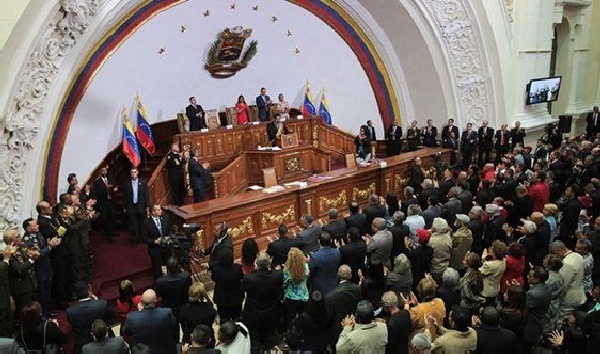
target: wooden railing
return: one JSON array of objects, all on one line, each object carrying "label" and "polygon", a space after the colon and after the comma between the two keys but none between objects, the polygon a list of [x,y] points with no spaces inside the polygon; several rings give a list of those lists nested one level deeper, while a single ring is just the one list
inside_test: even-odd
[{"label": "wooden railing", "polygon": [[166,167],[167,155],[165,155],[162,159],[160,163],[153,172],[147,183],[149,191],[150,196],[150,200],[152,204],[167,204],[171,202],[170,197],[170,187],[168,181],[168,171]]},{"label": "wooden railing", "polygon": [[227,166],[219,171],[212,174],[214,182],[214,188],[215,198],[219,198],[228,195],[237,193],[244,190],[248,187],[247,164],[247,158],[245,153],[243,153],[236,158]]}]

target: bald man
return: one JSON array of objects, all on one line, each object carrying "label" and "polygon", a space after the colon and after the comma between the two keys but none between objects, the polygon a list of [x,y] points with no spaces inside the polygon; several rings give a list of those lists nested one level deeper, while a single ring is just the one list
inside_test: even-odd
[{"label": "bald man", "polygon": [[342,330],[341,321],[348,315],[353,314],[357,304],[361,299],[361,291],[359,285],[351,281],[352,277],[352,269],[347,265],[344,264],[339,266],[337,274],[338,282],[337,287],[325,296],[325,302],[328,314],[332,317],[330,322],[332,326],[330,329],[331,339],[332,343],[336,342]]},{"label": "bald man", "polygon": [[142,343],[150,347],[152,353],[174,354],[178,351],[176,345],[179,339],[179,328],[171,309],[156,307],[157,297],[154,290],[150,289],[144,292],[139,307],[139,311],[133,312],[128,315],[122,329],[122,333],[131,337],[130,345],[134,345],[138,343]]}]

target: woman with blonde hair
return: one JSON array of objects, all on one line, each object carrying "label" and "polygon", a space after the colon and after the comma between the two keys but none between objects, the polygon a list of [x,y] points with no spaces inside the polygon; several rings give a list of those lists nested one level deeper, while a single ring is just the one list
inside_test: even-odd
[{"label": "woman with blonde hair", "polygon": [[182,306],[180,312],[180,319],[183,335],[183,343],[190,343],[190,335],[198,325],[202,324],[212,329],[216,314],[213,303],[208,294],[203,283],[199,282],[195,282],[189,287],[188,294],[188,303]]},{"label": "woman with blonde hair", "polygon": [[299,248],[293,247],[289,251],[283,272],[284,280],[283,286],[284,296],[283,294],[286,323],[291,323],[291,320],[298,314],[302,312],[309,299],[309,294],[307,285],[307,281],[309,273],[309,268],[304,254]]},{"label": "woman with blonde hair", "polygon": [[547,221],[550,226],[550,244],[558,237],[558,229],[557,222],[558,206],[553,203],[549,203],[544,205],[542,212],[546,221]]}]

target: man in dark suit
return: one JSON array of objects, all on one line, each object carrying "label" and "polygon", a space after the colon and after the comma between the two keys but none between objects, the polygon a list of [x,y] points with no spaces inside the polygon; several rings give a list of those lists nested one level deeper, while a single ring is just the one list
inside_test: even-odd
[{"label": "man in dark suit", "polygon": [[376,134],[375,129],[371,120],[368,120],[367,123],[367,133],[370,141],[375,141],[376,139]]},{"label": "man in dark suit", "polygon": [[463,161],[462,163],[463,169],[467,169],[471,163],[474,150],[477,143],[477,133],[472,130],[472,123],[468,122],[465,130],[462,134],[461,139],[461,150],[463,157]]},{"label": "man in dark suit", "polygon": [[209,169],[210,166],[208,162],[203,163],[201,164],[198,159],[198,152],[193,150],[189,161],[188,168],[190,181],[193,191],[194,198],[194,202],[197,203],[203,201],[206,197],[207,193],[210,189],[212,185],[213,181],[212,175]]},{"label": "man in dark suit", "polygon": [[209,270],[212,270],[219,266],[228,255],[233,252],[233,246],[232,241],[228,233],[228,225],[223,221],[218,227],[214,236],[214,240],[210,248],[205,252],[209,257],[208,266],[209,264]]},{"label": "man in dark suit", "polygon": [[351,281],[357,284],[359,283],[358,271],[364,271],[367,251],[367,247],[365,242],[359,229],[355,227],[348,228],[349,242],[339,248],[341,257],[340,263],[350,266],[352,274],[351,277]]},{"label": "man in dark suit", "polygon": [[336,342],[342,330],[341,321],[348,315],[352,315],[356,309],[356,306],[362,297],[359,285],[351,281],[352,275],[352,271],[348,265],[342,264],[337,271],[337,276],[339,281],[337,285],[330,293],[325,296],[325,300],[326,312],[330,319],[331,326],[329,334],[332,342]]},{"label": "man in dark suit", "polygon": [[50,203],[46,201],[40,201],[36,206],[36,210],[38,214],[37,222],[38,224],[39,230],[44,238],[48,240],[57,236],[58,236],[56,229],[58,226],[55,221],[52,217],[52,207]]},{"label": "man in dark suit", "polygon": [[488,121],[484,120],[481,127],[478,130],[479,153],[478,160],[479,165],[483,166],[485,163],[490,162],[490,153],[493,147],[494,129],[488,126]]},{"label": "man in dark suit", "polygon": [[401,149],[402,127],[397,125],[395,121],[393,121],[392,124],[388,130],[387,135],[387,152],[388,156],[398,155],[400,153]]},{"label": "man in dark suit", "polygon": [[442,147],[454,150],[451,155],[451,164],[454,164],[456,160],[456,155],[455,151],[458,149],[458,145],[459,133],[458,127],[454,126],[454,119],[448,119],[448,125],[443,127],[441,136],[442,140]]},{"label": "man in dark suit", "polygon": [[143,293],[140,305],[141,310],[132,312],[127,316],[124,326],[121,329],[121,333],[127,336],[131,337],[131,346],[140,343],[147,345],[150,349],[152,353],[171,354],[177,353],[177,343],[179,335],[179,329],[175,317],[170,309],[166,308],[161,308],[156,306],[157,300],[155,291],[150,289]]},{"label": "man in dark suit", "polygon": [[283,224],[281,224],[278,229],[279,238],[269,244],[266,251],[272,258],[272,267],[282,266],[287,260],[288,253],[290,249],[296,245],[296,241],[290,238],[288,232],[288,228]]},{"label": "man in dark suit", "polygon": [[50,254],[52,248],[57,246],[61,243],[61,239],[56,237],[46,240],[39,231],[39,227],[37,221],[31,218],[27,218],[23,223],[23,228],[25,232],[23,240],[27,248],[32,249],[37,249],[40,254],[39,258],[35,261],[35,271],[38,288],[38,297],[43,309],[47,314],[51,309],[51,300],[52,279],[53,275]]},{"label": "man in dark suit", "polygon": [[346,224],[345,220],[339,218],[339,213],[337,209],[331,209],[328,214],[330,222],[322,229],[325,231],[330,233],[334,242],[337,241],[342,240],[346,241]]},{"label": "man in dark suit", "polygon": [[95,209],[100,215],[100,221],[103,226],[105,234],[104,237],[111,237],[115,236],[114,209],[112,198],[112,193],[117,191],[118,187],[112,185],[108,179],[108,166],[103,166],[100,170],[100,176],[93,182],[92,189],[92,198],[96,200]]},{"label": "man in dark suit", "polygon": [[15,304],[15,313],[19,314],[23,308],[31,303],[36,297],[36,280],[34,264],[39,256],[39,252],[34,249],[30,249],[26,248],[17,228],[13,228],[4,232],[4,243],[9,247],[12,254],[9,258],[8,266],[9,289]]},{"label": "man in dark suit", "polygon": [[163,237],[169,236],[169,221],[167,217],[163,215],[163,211],[161,205],[153,205],[152,208],[150,217],[146,219],[143,237],[144,244],[146,243],[151,261],[154,278],[157,279],[162,276],[162,272],[161,268],[163,264],[163,260],[169,257],[168,251],[162,244]]},{"label": "man in dark suit", "polygon": [[266,88],[262,87],[260,91],[260,95],[256,97],[256,102],[258,110],[259,119],[262,123],[269,120],[269,108],[272,102],[271,101],[270,97],[267,95]]},{"label": "man in dark suit", "polygon": [[12,311],[11,306],[11,294],[9,284],[9,268],[10,260],[13,254],[12,252],[12,248],[5,248],[0,254],[1,261],[0,262],[0,337],[8,338],[13,335],[12,327],[13,327]]},{"label": "man in dark suit", "polygon": [[108,336],[108,327],[103,319],[97,319],[92,322],[91,331],[94,341],[83,346],[82,351],[83,354],[121,354],[128,353],[129,349],[123,337],[112,337]]},{"label": "man in dark suit", "polygon": [[524,146],[524,138],[526,134],[525,130],[520,126],[520,121],[516,121],[513,129],[511,129],[511,144],[512,142],[511,148],[513,149],[518,145],[522,147]]},{"label": "man in dark suit", "polygon": [[172,195],[173,202],[177,205],[183,205],[186,193],[184,179],[184,162],[179,150],[179,143],[173,143],[170,151],[167,156],[166,168],[167,166],[169,184]]},{"label": "man in dark suit", "polygon": [[330,234],[326,232],[321,232],[319,239],[319,243],[320,247],[318,251],[312,253],[309,262],[310,273],[311,292],[317,290],[326,296],[329,292],[335,288],[337,270],[341,260],[340,251],[336,248],[332,248],[332,240]]},{"label": "man in dark suit", "polygon": [[167,275],[159,278],[156,281],[155,287],[157,295],[161,298],[162,307],[170,308],[177,319],[179,319],[179,312],[182,306],[188,302],[188,291],[192,281],[190,275],[181,269],[180,265],[177,259],[172,256],[167,262]]},{"label": "man in dark suit", "polygon": [[502,157],[509,152],[510,148],[510,139],[511,135],[507,124],[501,125],[501,129],[496,131],[495,137],[496,141],[495,145],[496,153],[496,163],[500,162]]},{"label": "man in dark suit", "polygon": [[148,188],[146,182],[138,178],[139,172],[136,168],[132,168],[130,171],[131,178],[123,185],[123,202],[126,213],[129,219],[133,242],[138,243],[142,241],[142,237],[144,230],[144,225],[148,212],[149,197]]},{"label": "man in dark suit", "polygon": [[476,329],[477,335],[477,353],[501,354],[513,352],[516,348],[519,353],[519,345],[517,337],[513,331],[500,327],[499,324],[500,314],[494,307],[488,306],[483,309],[480,316],[481,320],[481,325]]},{"label": "man in dark suit", "polygon": [[594,106],[593,111],[588,114],[586,120],[587,125],[586,126],[586,131],[588,139],[593,141],[595,137],[600,131],[600,111],[598,106]]},{"label": "man in dark suit", "polygon": [[321,232],[321,228],[315,223],[313,217],[309,215],[304,215],[299,220],[299,226],[303,229],[296,236],[296,241],[297,247],[301,248],[304,253],[308,254],[311,252],[316,251],[319,247],[318,239]]},{"label": "man in dark suit", "polygon": [[206,129],[208,127],[205,120],[205,113],[202,106],[198,105],[195,97],[189,97],[189,104],[186,108],[186,115],[189,121],[190,131],[197,131],[202,129]]},{"label": "man in dark suit", "polygon": [[437,147],[437,127],[433,126],[433,122],[430,118],[428,121],[427,119],[427,126],[423,127],[421,131],[423,139],[423,145],[427,147]]},{"label": "man in dark suit", "polygon": [[367,217],[366,220],[366,224],[365,228],[367,229],[367,233],[371,235],[375,232],[371,228],[372,223],[375,218],[384,218],[386,214],[385,206],[381,204],[378,196],[373,194],[369,198],[369,205],[364,211]]},{"label": "man in dark suit", "polygon": [[243,283],[243,288],[246,293],[246,299],[242,316],[244,322],[248,327],[252,339],[251,343],[253,351],[260,352],[267,351],[271,349],[279,343],[276,333],[282,313],[281,308],[281,302],[283,295],[283,274],[281,270],[273,270],[271,267],[271,257],[267,254],[262,252],[257,255],[256,262],[256,270],[253,272],[244,276]]},{"label": "man in dark suit", "polygon": [[92,322],[97,319],[102,319],[106,321],[112,320],[115,316],[115,312],[109,305],[107,301],[99,299],[89,292],[88,285],[84,282],[77,282],[74,287],[74,290],[78,300],[66,309],[67,318],[73,329],[75,337],[77,352],[81,350],[82,346],[93,341],[91,330]]},{"label": "man in dark suit", "polygon": [[527,315],[525,321],[524,334],[523,338],[525,343],[525,347],[529,349],[538,344],[541,339],[544,329],[547,324],[548,319],[546,315],[552,298],[552,294],[545,283],[548,279],[549,275],[547,271],[542,266],[537,266],[531,269],[527,278],[530,287],[526,294],[526,305]]},{"label": "man in dark suit", "polygon": [[367,218],[366,214],[360,212],[359,205],[357,201],[351,201],[349,204],[349,210],[351,214],[350,216],[346,217],[345,221],[348,229],[352,227],[356,227],[360,231],[361,235],[368,234],[370,226],[367,225]]}]

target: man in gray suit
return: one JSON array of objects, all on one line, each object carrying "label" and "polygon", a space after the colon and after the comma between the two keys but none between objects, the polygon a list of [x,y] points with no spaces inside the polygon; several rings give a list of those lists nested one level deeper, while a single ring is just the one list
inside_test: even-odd
[{"label": "man in gray suit", "polygon": [[101,319],[97,319],[92,322],[91,331],[94,341],[83,346],[82,350],[82,354],[123,354],[128,353],[129,347],[122,337],[107,337],[108,328],[105,322]]},{"label": "man in gray suit", "polygon": [[527,315],[524,330],[524,339],[527,349],[531,349],[539,343],[542,337],[543,329],[546,325],[548,320],[547,312],[551,302],[552,296],[551,292],[545,284],[549,276],[548,272],[541,266],[537,266],[530,270],[528,277],[530,288],[526,294],[526,299]]},{"label": "man in gray suit", "polygon": [[299,220],[299,225],[303,230],[297,234],[296,239],[297,245],[301,248],[303,252],[307,254],[311,252],[315,251],[319,249],[319,237],[321,232],[321,228],[315,223],[313,217],[309,215],[304,215]]},{"label": "man in gray suit", "polygon": [[390,231],[386,230],[384,218],[376,217],[378,218],[373,219],[372,225],[372,229],[375,234],[371,237],[367,237],[367,247],[368,265],[371,271],[370,274],[373,276],[375,280],[381,280],[384,276],[384,265],[389,265],[393,243],[393,236]]}]

